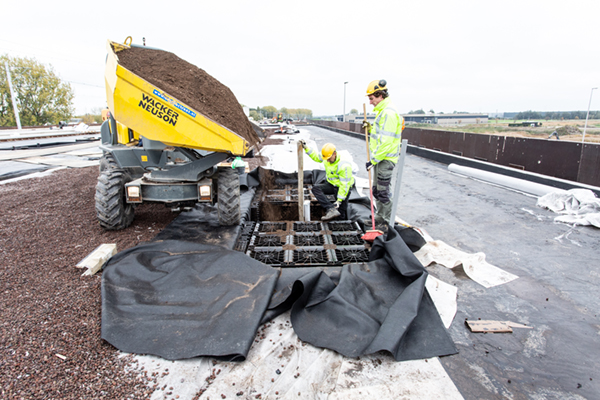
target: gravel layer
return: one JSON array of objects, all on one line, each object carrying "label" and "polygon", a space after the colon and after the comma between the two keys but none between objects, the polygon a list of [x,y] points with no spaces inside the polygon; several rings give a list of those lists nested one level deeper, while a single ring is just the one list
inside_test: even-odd
[{"label": "gravel layer", "polygon": [[3,211],[0,215],[0,349],[0,398],[50,399],[145,398],[152,392],[137,374],[124,372],[129,361],[127,357],[121,357],[115,348],[100,338],[101,297],[100,290],[101,275],[81,277],[83,270],[75,268],[76,264],[102,243],[116,243],[118,252],[142,242],[149,241],[177,215],[159,203],[143,205],[136,209],[136,218],[130,228],[120,231],[104,231],[97,223],[94,206],[94,197],[98,166],[79,169],[68,169],[57,171],[47,177],[24,180],[0,186],[0,199]]},{"label": "gravel layer", "polygon": [[[92,277],[82,277],[83,270],[74,266],[102,243],[116,243],[118,252],[152,239],[178,215],[162,204],[144,204],[136,208],[133,224],[127,229],[119,231],[105,231],[98,224],[95,213],[94,198],[98,166],[84,168],[59,170],[45,177],[28,179],[0,185],[0,201],[2,205],[0,222],[0,399],[146,399],[156,388],[156,377],[141,376],[127,367],[132,361],[132,356],[125,356],[101,338],[101,271]],[[248,160],[251,169],[264,164],[265,160],[261,156]],[[263,144],[274,144],[281,141],[268,140]]]}]

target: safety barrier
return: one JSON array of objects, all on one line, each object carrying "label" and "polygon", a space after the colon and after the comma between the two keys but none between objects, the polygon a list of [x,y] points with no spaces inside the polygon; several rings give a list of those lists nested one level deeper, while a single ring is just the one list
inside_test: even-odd
[{"label": "safety barrier", "polygon": [[[441,153],[493,164],[516,170],[529,172],[574,182],[600,187],[600,154],[600,145],[591,143],[585,143],[582,149],[582,143],[556,140],[468,133],[406,127],[403,132],[402,137],[408,140],[409,147],[408,152],[425,156],[419,149],[428,149]],[[346,122],[311,120],[312,124],[316,125],[355,137],[364,137],[361,124]],[[438,161],[445,162],[450,159],[442,155],[436,155]],[[457,161],[453,159],[447,163]]]}]

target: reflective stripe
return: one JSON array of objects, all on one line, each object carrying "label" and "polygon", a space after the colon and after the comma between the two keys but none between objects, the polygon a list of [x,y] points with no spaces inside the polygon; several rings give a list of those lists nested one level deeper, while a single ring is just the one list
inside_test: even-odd
[{"label": "reflective stripe", "polygon": [[[400,117],[396,110],[394,108],[387,106],[389,107],[387,107],[381,111],[381,112],[377,117],[375,121],[376,125],[377,123],[381,117],[383,113],[383,111],[388,110],[390,110],[397,114],[398,114],[399,118]],[[386,121],[388,120],[384,121],[384,125],[385,127],[385,122],[388,122]],[[387,114],[386,117],[387,119]]]},{"label": "reflective stripe", "polygon": [[348,167],[352,168],[351,167],[351,165],[348,161],[344,160],[340,160],[340,163],[338,165],[338,170]]},{"label": "reflective stripe", "polygon": [[394,139],[400,136],[401,136],[401,132],[396,133],[396,132],[387,131],[383,130],[378,131],[378,135],[390,137],[394,138]]},{"label": "reflective stripe", "polygon": [[[385,108],[387,109],[382,110],[382,113],[376,118],[375,125],[376,132],[371,136],[376,136],[375,139],[378,140],[380,135],[382,136],[386,136],[396,138],[396,137],[401,135],[401,132],[396,133],[398,132],[387,131],[383,129],[380,128],[380,125],[386,126],[388,116],[386,114],[383,124],[378,124],[378,122],[382,115],[384,110],[391,110],[395,112],[396,112],[393,108],[389,107]],[[397,117],[401,118],[400,116]]]},{"label": "reflective stripe", "polygon": [[374,151],[372,151],[370,155],[372,160],[378,162],[382,160],[378,160],[375,155],[379,152],[379,148],[381,144],[382,143],[378,143]]},{"label": "reflective stripe", "polygon": [[323,161],[322,156],[320,152],[315,152],[312,148],[310,148],[307,150],[307,154],[310,156],[315,155],[315,153],[317,154],[316,155],[321,162]]},{"label": "reflective stripe", "polygon": [[[401,140],[401,136],[404,120],[393,107],[388,106],[381,110],[380,110],[373,125],[375,129],[372,129],[370,144],[370,154],[372,163],[377,164],[384,160],[389,159],[393,162],[400,155]],[[391,112],[395,113],[399,124],[398,128],[393,131],[391,131],[384,129],[387,125],[388,119],[392,117]],[[390,146],[396,150],[392,152],[380,154],[383,148],[389,149]],[[381,117],[385,114],[385,118]]]},{"label": "reflective stripe", "polygon": [[342,182],[349,182],[353,179],[351,178],[344,178],[340,177],[339,180]]}]

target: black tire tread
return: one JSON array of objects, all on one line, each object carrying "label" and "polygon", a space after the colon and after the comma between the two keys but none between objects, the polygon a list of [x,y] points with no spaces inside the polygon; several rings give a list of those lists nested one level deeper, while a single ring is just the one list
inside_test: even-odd
[{"label": "black tire tread", "polygon": [[239,175],[231,168],[223,168],[219,170],[218,183],[218,203],[217,203],[219,223],[223,226],[239,225],[241,219],[240,196],[240,192]]},{"label": "black tire tread", "polygon": [[113,157],[109,153],[105,153],[103,159],[103,169],[100,173],[96,187],[95,202],[96,213],[100,226],[108,230],[118,230],[126,228],[133,222],[134,216],[134,207],[130,204],[126,203],[125,197],[124,186],[130,179],[129,175],[119,167]]}]

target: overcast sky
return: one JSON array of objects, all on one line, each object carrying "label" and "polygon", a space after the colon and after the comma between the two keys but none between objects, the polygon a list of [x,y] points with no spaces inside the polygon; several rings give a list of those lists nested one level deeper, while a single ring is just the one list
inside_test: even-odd
[{"label": "overcast sky", "polygon": [[[0,36],[0,54],[33,58],[44,64],[51,64],[57,74],[74,87],[76,112],[80,114],[105,106],[104,67],[107,40],[123,42],[128,35],[139,45],[144,37],[147,45],[169,51],[203,69],[232,90],[240,103],[251,107],[264,106],[311,109],[314,116],[339,114],[354,108],[362,112],[363,103],[372,111],[364,95],[368,82],[386,78],[392,99],[401,113],[421,109],[449,113],[456,111],[482,112],[587,110],[591,88],[600,86],[600,0],[546,1],[513,0],[495,1],[474,0],[434,1],[330,1],[326,0],[278,1],[125,1],[75,2],[58,0],[50,2],[19,0],[2,4],[2,32]],[[600,89],[594,92],[591,109],[600,109]]]}]

